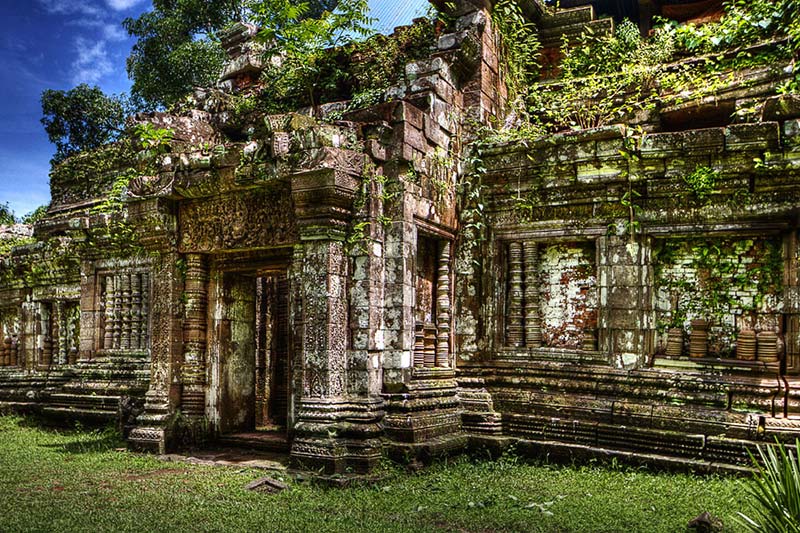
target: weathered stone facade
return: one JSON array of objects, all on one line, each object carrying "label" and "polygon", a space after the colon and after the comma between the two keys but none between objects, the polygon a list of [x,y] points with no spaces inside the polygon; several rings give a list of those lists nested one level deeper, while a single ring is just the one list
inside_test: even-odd
[{"label": "weathered stone facade", "polygon": [[[131,446],[160,452],[268,427],[282,432],[297,467],[333,474],[368,472],[383,455],[423,458],[484,445],[496,450],[516,441],[519,450],[613,454],[698,467],[742,464],[756,439],[800,434],[800,292],[797,207],[800,193],[800,107],[793,98],[771,96],[777,79],[756,71],[720,88],[713,103],[692,101],[634,118],[628,123],[482,147],[479,178],[465,157],[481,126],[503,117],[509,103],[488,4],[466,1],[456,5],[454,31],[438,35],[429,58],[410,63],[380,104],[356,110],[328,104],[321,111],[346,109],[336,120],[320,121],[301,113],[234,117],[225,95],[246,94],[261,66],[255,49],[241,45],[254,30],[241,25],[226,35],[231,61],[218,88],[197,91],[191,109],[136,118],[173,131],[174,140],[128,183],[123,202],[111,210],[115,182],[130,160],[107,147],[96,160],[84,154],[53,174],[53,203],[30,243],[16,248],[0,262],[0,405],[50,414],[122,420]],[[546,46],[589,26],[607,28],[587,7],[550,13],[535,1],[524,5]],[[737,108],[745,102],[763,109],[755,120],[694,129],[679,117]],[[709,200],[700,202],[683,177],[701,168],[713,169],[718,180]],[[473,225],[465,192],[480,178],[481,221]]]}]

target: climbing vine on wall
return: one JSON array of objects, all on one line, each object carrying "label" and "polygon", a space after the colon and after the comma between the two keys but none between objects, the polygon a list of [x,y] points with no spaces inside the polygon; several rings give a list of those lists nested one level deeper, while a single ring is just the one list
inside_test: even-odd
[{"label": "climbing vine on wall", "polygon": [[660,315],[658,328],[675,327],[688,328],[688,322],[696,317],[710,320],[720,344],[730,344],[738,328],[745,326],[752,327],[760,315],[777,313],[783,289],[783,264],[781,239],[776,238],[717,238],[657,241],[654,247],[656,306]]}]

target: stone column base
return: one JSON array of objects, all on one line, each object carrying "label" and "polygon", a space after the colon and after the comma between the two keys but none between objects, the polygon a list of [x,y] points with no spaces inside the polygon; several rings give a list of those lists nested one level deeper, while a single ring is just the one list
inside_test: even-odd
[{"label": "stone column base", "polygon": [[129,447],[135,450],[164,454],[170,450],[171,432],[174,417],[170,414],[169,399],[150,390],[146,395],[145,404],[145,412],[136,419],[135,427],[130,431],[127,439]]},{"label": "stone column base", "polygon": [[427,461],[434,457],[456,453],[466,448],[467,440],[461,428],[461,420],[462,412],[456,392],[455,372],[450,369],[414,369],[413,379],[398,392],[388,392],[383,395],[386,401],[386,415],[384,419],[384,430],[388,440],[387,449],[391,458],[400,461],[420,460]]},{"label": "stone column base", "polygon": [[502,419],[501,414],[495,411],[493,407],[493,402],[490,393],[485,389],[465,389],[461,388],[458,393],[463,411],[461,418],[463,431],[470,435],[499,436],[502,434]]},{"label": "stone column base", "polygon": [[354,399],[303,399],[300,403],[290,454],[292,468],[329,475],[365,474],[373,470],[382,457],[383,448],[381,438],[382,434],[383,402],[380,398]]}]

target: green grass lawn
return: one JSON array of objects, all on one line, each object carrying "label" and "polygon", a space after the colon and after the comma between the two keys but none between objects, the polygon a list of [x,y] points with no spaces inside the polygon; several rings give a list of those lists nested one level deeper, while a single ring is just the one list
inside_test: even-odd
[{"label": "green grass lawn", "polygon": [[438,464],[413,475],[389,465],[384,480],[375,484],[338,489],[287,479],[291,488],[277,495],[246,491],[245,484],[264,475],[262,471],[161,462],[155,457],[114,450],[121,445],[113,434],[103,432],[42,430],[17,417],[0,417],[0,531],[171,531],[304,531],[315,532],[440,531],[467,532],[504,531],[667,532],[686,531],[686,522],[706,510],[722,519],[728,532],[738,530],[734,521],[736,511],[747,510],[743,479],[662,474],[624,468],[584,466],[527,465],[510,458],[489,462],[460,459]]}]

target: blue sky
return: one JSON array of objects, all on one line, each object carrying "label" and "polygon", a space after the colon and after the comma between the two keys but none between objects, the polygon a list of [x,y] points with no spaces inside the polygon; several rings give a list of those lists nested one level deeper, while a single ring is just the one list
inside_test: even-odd
[{"label": "blue sky", "polygon": [[[41,111],[39,97],[45,89],[67,90],[81,83],[97,85],[108,94],[126,92],[131,87],[125,71],[125,60],[133,43],[120,25],[126,17],[135,17],[151,8],[150,0],[0,0],[0,132],[0,203],[8,203],[18,217],[49,201],[49,161],[54,151],[40,123]],[[389,0],[370,0],[373,15],[382,19],[375,27],[384,31],[425,13],[427,0],[408,0],[402,3]]]}]

